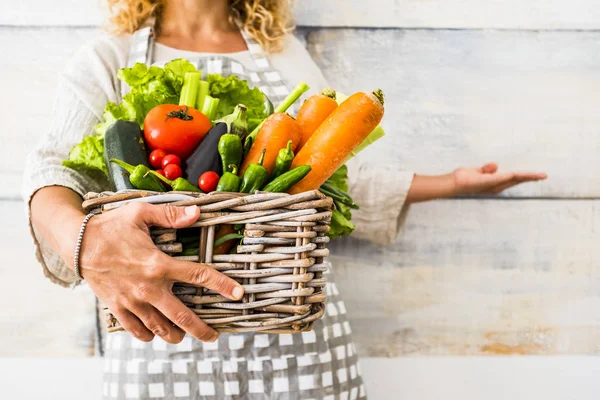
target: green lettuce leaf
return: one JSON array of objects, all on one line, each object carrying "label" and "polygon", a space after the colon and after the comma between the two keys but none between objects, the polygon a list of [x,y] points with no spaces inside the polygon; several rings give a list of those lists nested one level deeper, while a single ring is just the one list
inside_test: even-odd
[{"label": "green lettuce leaf", "polygon": [[330,225],[330,231],[326,234],[331,238],[335,238],[350,235],[355,229],[355,225],[350,222],[349,218],[346,217],[343,212],[337,210],[333,210]]},{"label": "green lettuce leaf", "polygon": [[132,68],[124,68],[118,71],[118,78],[131,88],[130,92],[125,95],[121,103],[117,105],[113,102],[109,102],[105,107],[102,121],[94,127],[95,136],[86,137],[82,142],[73,147],[67,160],[62,163],[66,166],[75,169],[98,170],[107,173],[103,155],[103,140],[106,130],[117,120],[136,121],[142,128],[144,119],[148,112],[157,105],[166,104],[178,104],[184,76],[186,72],[196,71],[195,66],[185,59],[177,59],[165,64],[164,68],[137,63]]},{"label": "green lettuce leaf", "polygon": [[349,189],[347,181],[348,181],[348,169],[345,163],[339,169],[334,172],[328,180],[329,183],[334,185],[338,189],[344,192],[348,192]]},{"label": "green lettuce leaf", "polygon": [[[352,213],[349,207],[337,201],[334,201],[335,206],[335,210],[333,211],[330,226],[330,230],[327,234],[329,237],[334,238],[350,235],[355,229],[355,225],[351,223]],[[344,164],[339,169],[334,172],[327,182],[339,190],[347,193],[349,189],[348,182],[348,167]]]},{"label": "green lettuce leaf", "polygon": [[70,151],[68,160],[63,161],[63,165],[69,168],[76,169],[86,169],[97,170],[107,174],[107,169],[104,160],[104,138],[97,135],[85,137],[80,143],[75,145]]},{"label": "green lettuce leaf", "polygon": [[266,111],[264,94],[256,87],[250,88],[247,81],[241,80],[235,75],[224,77],[218,74],[209,74],[205,77],[209,84],[209,90],[210,96],[220,99],[215,119],[219,119],[232,113],[236,105],[241,104],[245,105],[247,109],[248,132],[251,132],[259,122],[263,120],[268,116]]}]

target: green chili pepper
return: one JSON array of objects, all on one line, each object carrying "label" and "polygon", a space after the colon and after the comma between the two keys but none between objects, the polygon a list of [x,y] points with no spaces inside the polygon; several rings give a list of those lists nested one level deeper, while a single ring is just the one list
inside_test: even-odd
[{"label": "green chili pepper", "polygon": [[246,169],[243,175],[241,184],[240,193],[248,193],[252,194],[258,190],[264,185],[266,181],[268,176],[268,172],[267,168],[262,165],[265,157],[266,149],[263,149],[261,156],[258,163],[251,163]]},{"label": "green chili pepper", "polygon": [[228,133],[222,136],[219,140],[218,147],[218,151],[222,161],[223,168],[223,172],[231,172],[231,166],[239,167],[241,162],[243,153],[242,142],[239,136],[235,134]]},{"label": "green chili pepper", "polygon": [[327,181],[322,184],[319,190],[324,194],[329,197],[340,202],[341,203],[353,209],[359,209],[359,207],[348,194],[340,190],[331,184]]},{"label": "green chili pepper", "polygon": [[289,140],[286,148],[284,148],[279,151],[273,171],[270,176],[270,180],[273,181],[279,176],[287,172],[291,166],[292,162],[294,158],[294,153],[292,150],[292,140]]},{"label": "green chili pepper", "polygon": [[136,189],[162,192],[166,191],[161,182],[154,176],[147,173],[151,171],[148,167],[142,164],[135,167],[121,160],[113,158],[111,162],[118,165],[130,174],[129,179],[131,183]]},{"label": "green chili pepper", "polygon": [[301,165],[281,175],[272,181],[261,190],[268,192],[284,192],[292,186],[299,182],[301,180],[310,172],[311,168],[309,165]]},{"label": "green chili pepper", "polygon": [[201,192],[201,190],[197,187],[187,180],[181,177],[171,181],[167,178],[156,172],[156,171],[151,170],[148,172],[171,187],[173,191],[194,192]]},{"label": "green chili pepper", "polygon": [[220,178],[217,186],[216,191],[232,192],[236,192],[239,190],[240,184],[241,179],[238,177],[237,173],[238,169],[237,166],[232,164],[227,166],[231,171],[225,172]]}]

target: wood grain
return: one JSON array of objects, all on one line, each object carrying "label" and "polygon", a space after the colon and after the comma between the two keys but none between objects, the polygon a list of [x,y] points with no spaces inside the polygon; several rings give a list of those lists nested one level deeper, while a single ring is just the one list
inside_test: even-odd
[{"label": "wood grain", "polygon": [[409,354],[429,355],[596,354],[600,322],[600,256],[597,251],[598,201],[579,200],[549,201],[529,200],[482,201],[462,200],[439,202],[413,206],[409,212],[405,227],[396,245],[388,248],[379,248],[351,239],[333,242],[331,246],[332,261],[339,288],[346,301],[355,335],[363,355],[392,357]]},{"label": "wood grain", "polygon": [[0,198],[16,198],[20,195],[21,179],[26,155],[37,143],[49,125],[51,116],[58,76],[71,56],[86,42],[96,34],[96,30],[82,29],[47,29],[27,28],[0,28],[0,52],[2,59],[0,66],[0,83],[2,87],[2,96],[0,96],[0,107],[3,116],[0,120],[0,140],[3,145],[3,155],[0,159]]},{"label": "wood grain", "polygon": [[[598,47],[600,32],[522,32],[363,30],[326,30],[311,31],[308,35],[309,49],[331,84],[342,92],[383,88],[387,95],[385,126],[389,136],[360,155],[370,162],[401,164],[404,168],[422,173],[443,173],[462,165],[476,165],[492,160],[498,161],[502,169],[540,169],[549,173],[551,179],[541,184],[529,184],[508,192],[507,196],[535,196],[588,198],[600,195],[600,165],[597,161],[600,138],[596,131],[600,123],[600,84]],[[24,157],[42,134],[50,119],[57,75],[66,61],[82,44],[98,32],[93,29],[29,29],[0,27],[0,53],[6,57],[0,68],[4,96],[0,97],[0,106],[12,117],[0,119],[0,137],[8,151],[0,160],[0,178],[11,183],[0,188],[0,196],[15,198],[18,194]]]},{"label": "wood grain", "polygon": [[[478,29],[483,28],[506,29],[598,29],[600,25],[600,4],[593,0],[531,0],[527,1],[511,0],[381,0],[370,2],[358,0],[303,0],[296,1],[295,13],[298,25],[303,26],[345,27],[446,28]],[[17,2],[1,2],[0,7],[0,25],[23,26],[95,26],[103,23],[107,14],[104,6],[105,2],[100,0],[56,0],[52,1],[32,0],[21,0]]]},{"label": "wood grain", "polygon": [[371,162],[400,164],[407,169],[424,173],[442,173],[463,164],[478,165],[494,160],[500,164],[501,169],[540,170],[548,172],[550,179],[542,184],[525,185],[508,192],[509,196],[571,197],[596,197],[599,193],[596,149],[600,149],[600,136],[596,133],[600,124],[600,97],[596,95],[600,89],[600,58],[595,56],[600,35],[589,32],[548,32],[385,30],[320,29],[308,34],[308,48],[332,87],[344,92],[382,88],[386,94],[386,113],[383,124],[389,135],[360,155]]}]

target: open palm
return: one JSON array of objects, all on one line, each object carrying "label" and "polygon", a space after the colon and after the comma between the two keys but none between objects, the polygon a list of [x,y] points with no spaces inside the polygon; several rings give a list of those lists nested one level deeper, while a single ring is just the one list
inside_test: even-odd
[{"label": "open palm", "polygon": [[546,179],[547,175],[545,173],[533,172],[508,172],[498,173],[498,165],[495,163],[489,163],[479,168],[458,168],[453,172],[453,176],[458,195],[481,194],[497,194],[507,189],[524,182],[535,181]]}]

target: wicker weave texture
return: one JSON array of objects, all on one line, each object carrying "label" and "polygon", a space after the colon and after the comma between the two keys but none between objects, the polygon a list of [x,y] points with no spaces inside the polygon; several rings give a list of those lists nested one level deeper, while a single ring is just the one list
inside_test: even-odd
[{"label": "wicker weave texture", "polygon": [[[180,206],[196,205],[200,207],[200,218],[189,228],[197,228],[199,234],[197,254],[181,255],[183,247],[176,229],[152,228],[151,233],[154,242],[159,249],[177,259],[206,264],[239,282],[245,288],[245,294],[240,301],[231,300],[205,288],[176,282],[172,292],[210,326],[221,332],[247,332],[292,333],[310,330],[314,321],[322,317],[325,311],[325,279],[323,274],[328,269],[324,259],[330,253],[326,246],[330,239],[324,234],[328,231],[333,201],[316,190],[293,195],[281,193],[259,193],[251,195],[217,192],[206,194],[171,192],[167,195],[141,191],[117,193],[89,193],[82,205],[87,212],[107,212],[130,203],[139,201]],[[233,254],[213,254],[217,226],[225,224],[244,225],[244,238]],[[123,329],[109,310],[105,309],[109,333]]]}]

